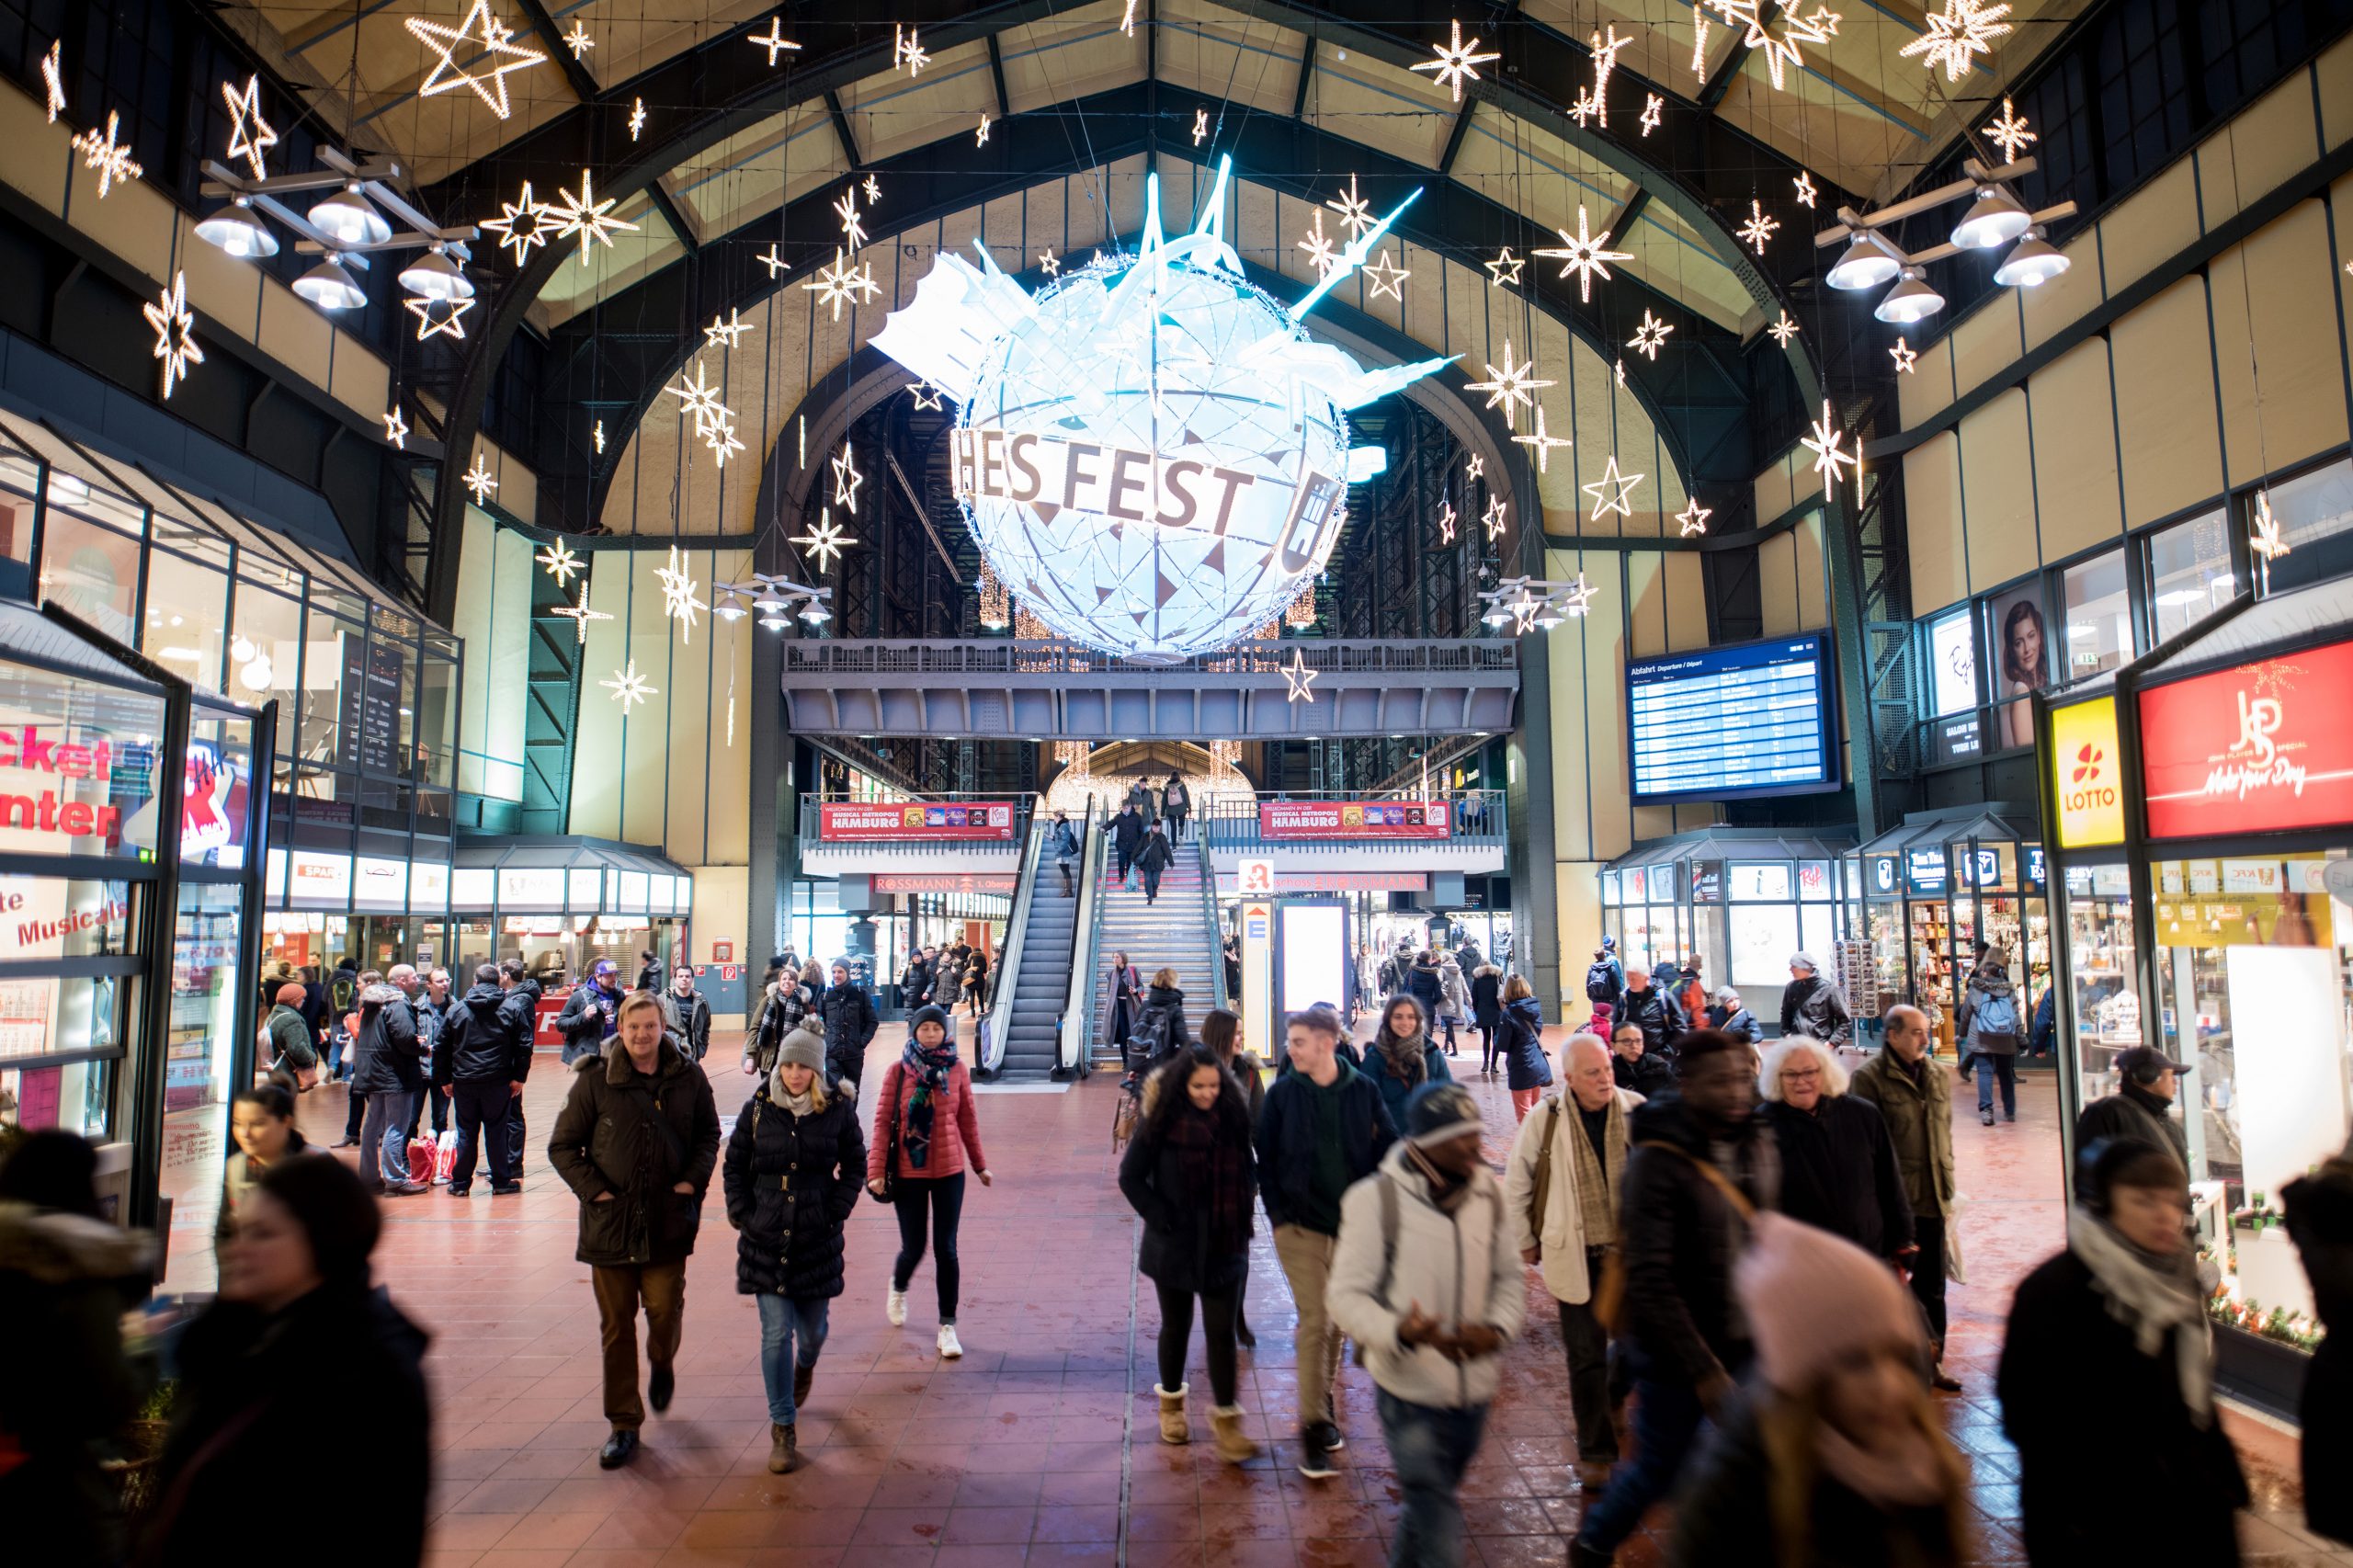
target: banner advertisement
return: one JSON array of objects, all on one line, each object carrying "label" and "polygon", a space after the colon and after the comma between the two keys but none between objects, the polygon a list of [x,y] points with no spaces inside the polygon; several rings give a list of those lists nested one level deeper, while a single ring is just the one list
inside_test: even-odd
[{"label": "banner advertisement", "polygon": [[1448,802],[1441,801],[1271,801],[1259,803],[1260,835],[1267,839],[1448,839],[1450,835]]},{"label": "banner advertisement", "polygon": [[2335,826],[2353,822],[2353,727],[2344,723],[2343,694],[2353,680],[2353,642],[2344,642],[2146,688],[2140,693],[2141,767],[2151,837],[2174,838]]},{"label": "banner advertisement", "polygon": [[931,840],[943,841],[1011,841],[1014,835],[1014,806],[1010,801],[963,803],[909,801],[821,804],[820,840],[825,842]]},{"label": "banner advertisement", "polygon": [[1017,891],[1017,878],[1013,873],[877,873],[869,876],[870,890],[878,893],[1010,893]]},{"label": "banner advertisement", "polygon": [[2121,773],[2115,698],[2106,696],[2051,711],[2052,744],[2048,760],[2058,806],[2058,842],[2066,848],[2120,845],[2124,838],[2123,803],[2119,783]]}]

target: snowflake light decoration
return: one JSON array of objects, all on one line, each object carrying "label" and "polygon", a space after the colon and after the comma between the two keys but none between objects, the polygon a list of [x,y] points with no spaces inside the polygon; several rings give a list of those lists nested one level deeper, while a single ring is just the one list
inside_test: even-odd
[{"label": "snowflake light decoration", "polygon": [[1133,36],[1140,0],[1125,0],[1120,31],[1124,36]]},{"label": "snowflake light decoration", "polygon": [[1347,233],[1350,242],[1355,240],[1378,222],[1358,192],[1357,176],[1352,173],[1349,178],[1347,190],[1340,197],[1325,201],[1325,208],[1339,213],[1341,225]]},{"label": "snowflake light decoration", "polygon": [[731,310],[730,317],[723,320],[715,315],[711,324],[703,329],[707,347],[718,347],[723,345],[730,348],[737,347],[743,335],[755,328],[755,324],[744,322],[740,314],[740,308]]},{"label": "snowflake light decoration", "polygon": [[260,112],[258,105],[258,76],[254,74],[241,93],[225,81],[220,87],[232,119],[226,155],[230,158],[245,157],[256,182],[267,178],[264,153],[279,140]]},{"label": "snowflake light decoration", "polygon": [[1516,429],[1516,412],[1518,406],[1535,407],[1535,392],[1556,384],[1553,381],[1534,379],[1534,360],[1516,364],[1512,342],[1506,337],[1502,367],[1490,363],[1485,366],[1488,381],[1466,383],[1465,390],[1488,392],[1487,409],[1506,412],[1507,429]]},{"label": "snowflake light decoration", "polygon": [[699,585],[690,574],[691,562],[683,560],[678,547],[675,543],[669,549],[667,564],[655,572],[664,597],[664,617],[681,621],[681,643],[690,643],[696,614],[708,607],[694,596]]},{"label": "snowflake light decoration", "polygon": [[613,231],[636,232],[640,225],[610,216],[619,198],[608,198],[599,203],[594,198],[591,171],[584,168],[579,195],[560,187],[561,205],[549,209],[549,216],[556,230],[554,238],[561,240],[577,235],[580,242],[579,262],[584,267],[587,265],[592,242],[611,247]]},{"label": "snowflake light decoration", "polygon": [[1458,104],[1462,100],[1464,81],[1475,82],[1482,79],[1475,66],[1500,59],[1498,51],[1477,52],[1481,40],[1475,36],[1465,44],[1459,19],[1450,20],[1450,43],[1435,47],[1435,59],[1411,65],[1412,71],[1434,73],[1434,84],[1451,86],[1453,101]]},{"label": "snowflake light decoration", "polygon": [[1796,198],[1800,204],[1811,210],[1816,208],[1818,190],[1808,171],[1802,170],[1792,178]]},{"label": "snowflake light decoration", "polygon": [[699,357],[695,363],[691,381],[682,370],[676,384],[665,386],[664,392],[681,399],[681,415],[692,417],[698,437],[707,439],[712,426],[732,421],[733,414],[720,399],[721,388],[708,382],[703,363]]},{"label": "snowflake light decoration", "polygon": [[401,410],[395,403],[383,416],[386,440],[397,449],[405,450],[405,439],[410,428]]},{"label": "snowflake light decoration", "polygon": [[1509,505],[1500,494],[1490,494],[1482,515],[1482,522],[1487,539],[1492,541],[1501,537],[1508,524]]},{"label": "snowflake light decoration", "polygon": [[876,176],[870,171],[864,180],[861,187],[867,198],[870,207],[879,204],[881,194],[881,188]]},{"label": "snowflake light decoration", "polygon": [[1700,506],[1695,496],[1687,496],[1687,506],[1683,511],[1676,515],[1676,519],[1681,526],[1680,538],[1707,534],[1707,520],[1713,509]]},{"label": "snowflake light decoration", "polygon": [[472,494],[476,505],[483,505],[498,488],[498,483],[488,465],[482,450],[478,447],[473,454],[470,467],[462,478],[463,483]]},{"label": "snowflake light decoration", "polygon": [[563,604],[551,610],[550,615],[571,619],[575,626],[575,645],[585,647],[587,639],[589,623],[614,619],[614,615],[589,608],[586,597],[586,585],[584,582],[581,598],[576,604]]},{"label": "snowflake light decoration", "polygon": [[192,337],[193,313],[186,305],[185,271],[176,271],[171,286],[162,291],[158,302],[142,305],[142,313],[158,336],[152,356],[162,363],[162,396],[168,400],[177,381],[186,379],[189,365],[204,363],[204,356]]},{"label": "snowflake light decoration", "polygon": [[2269,505],[2268,489],[2258,491],[2249,526],[2249,550],[2262,561],[2268,586],[2268,574],[2270,563],[2291,551],[2291,547],[2284,537],[2280,522],[2273,513]]},{"label": "snowflake light decoration", "polygon": [[1674,326],[1658,319],[1646,308],[1636,334],[1626,345],[1655,362],[1665,337],[1675,330]]},{"label": "snowflake light decoration", "polygon": [[1495,257],[1483,264],[1491,275],[1491,287],[1519,284],[1526,258],[1514,256],[1510,246],[1503,246]]},{"label": "snowflake light decoration", "polygon": [[2012,10],[2008,3],[1986,5],[1985,0],[1945,0],[1944,11],[1925,16],[1928,31],[1898,51],[1903,58],[1922,58],[1931,75],[1941,65],[1950,82],[1959,84],[1972,68],[1974,55],[1991,56],[1994,41],[2014,30],[2012,24],[2003,20]]},{"label": "snowflake light decoration", "polygon": [[1822,417],[1810,426],[1811,433],[1800,444],[1817,454],[1813,471],[1823,475],[1824,499],[1831,498],[1843,477],[1842,465],[1853,465],[1859,469],[1861,459],[1859,449],[1849,451],[1842,447],[1846,434],[1835,428],[1831,403],[1825,399],[1822,404]]},{"label": "snowflake light decoration", "polygon": [[1302,650],[1295,649],[1291,664],[1281,671],[1288,684],[1287,702],[1307,701],[1312,705],[1315,699],[1309,687],[1319,673],[1305,666]]},{"label": "snowflake light decoration", "polygon": [[869,265],[862,261],[853,267],[844,251],[837,249],[835,261],[802,282],[801,287],[816,294],[818,303],[832,306],[832,320],[838,323],[844,302],[855,304],[862,298],[870,299],[881,291]]},{"label": "snowflake light decoration", "polygon": [[1741,239],[1753,246],[1759,256],[1764,256],[1767,243],[1780,225],[1779,222],[1763,213],[1760,200],[1752,198],[1752,217],[1735,231]]},{"label": "snowflake light decoration", "polygon": [[1661,94],[1651,93],[1646,96],[1645,105],[1639,120],[1643,136],[1646,138],[1662,124],[1665,100]]},{"label": "snowflake light decoration", "polygon": [[1581,490],[1595,499],[1589,520],[1597,523],[1606,515],[1612,513],[1630,518],[1631,515],[1630,498],[1633,490],[1647,475],[1641,473],[1622,474],[1619,470],[1617,457],[1613,452],[1608,459],[1600,480],[1579,486]]},{"label": "snowflake light decoration", "polygon": [[637,142],[649,118],[642,97],[635,97],[632,108],[627,121],[631,142]]},{"label": "snowflake light decoration", "polygon": [[1514,443],[1529,447],[1533,451],[1540,474],[1549,473],[1549,454],[1552,449],[1572,447],[1574,442],[1568,437],[1551,437],[1547,430],[1544,408],[1539,403],[1533,410],[1533,430],[1528,435],[1513,435],[1510,438]]},{"label": "snowflake light decoration", "polygon": [[48,123],[54,123],[66,106],[66,94],[62,74],[62,39],[54,40],[40,61],[40,70],[45,94]]},{"label": "snowflake light decoration", "polygon": [[1392,253],[1384,252],[1362,269],[1368,285],[1368,300],[1385,295],[1402,303],[1402,283],[1412,275],[1410,270],[1398,267]]},{"label": "snowflake light decoration", "polygon": [[599,685],[613,692],[613,699],[621,703],[626,715],[639,702],[659,694],[659,688],[652,685],[637,669],[632,656],[612,677],[600,681]]},{"label": "snowflake light decoration", "polygon": [[772,16],[768,31],[766,35],[755,35],[749,40],[754,46],[765,49],[767,52],[767,62],[772,68],[776,65],[778,55],[782,52],[801,51],[801,44],[784,39],[781,33],[781,15]]},{"label": "snowflake light decoration", "polygon": [[714,455],[715,466],[722,470],[730,455],[745,450],[745,444],[737,437],[733,412],[722,405],[715,418],[699,433],[706,447]]},{"label": "snowflake light decoration", "polygon": [[[511,109],[506,78],[510,73],[545,62],[545,54],[512,44],[515,34],[491,16],[488,0],[474,0],[463,21],[454,28],[416,16],[405,19],[405,28],[438,58],[416,93],[421,99],[462,87],[470,88],[501,120],[510,118]],[[489,65],[486,74],[479,75],[456,62],[455,54],[462,45],[470,52],[469,66]]]},{"label": "snowflake light decoration", "polygon": [[853,513],[857,510],[858,492],[864,482],[864,476],[857,467],[851,444],[845,439],[840,454],[828,460],[834,486],[834,504],[841,505]]},{"label": "snowflake light decoration", "polygon": [[1586,87],[1580,85],[1576,97],[1568,110],[1569,115],[1582,128],[1597,117],[1606,128],[1606,108],[1604,103]]},{"label": "snowflake light decoration", "polygon": [[2039,140],[2039,136],[2029,129],[2029,120],[2015,112],[2010,97],[2006,96],[2002,99],[2002,114],[1986,126],[1985,132],[1988,141],[2002,148],[2005,163],[2015,163],[2028,145]]},{"label": "snowflake light decoration", "polygon": [[1581,618],[1587,615],[1591,601],[1597,590],[1586,583],[1584,574],[1580,571],[1574,582],[1560,591],[1556,599],[1558,608],[1564,616]]},{"label": "snowflake light decoration", "polygon": [[1779,347],[1786,348],[1790,343],[1800,333],[1800,324],[1789,315],[1786,310],[1781,310],[1777,320],[1767,331],[1773,336]]},{"label": "snowflake light decoration", "polygon": [[587,32],[582,20],[575,17],[570,30],[563,35],[563,40],[572,52],[575,60],[585,60],[585,54],[595,47],[595,42]]},{"label": "snowflake light decoration", "polygon": [[535,199],[529,181],[525,181],[517,203],[501,202],[501,216],[478,221],[477,227],[500,235],[499,245],[512,250],[517,266],[521,267],[532,248],[547,242],[551,207]]},{"label": "snowflake light decoration", "polygon": [[1199,146],[1211,134],[1209,118],[1206,107],[1197,107],[1195,121],[1192,130],[1193,145]]},{"label": "snowflake light decoration", "polygon": [[580,556],[571,549],[565,541],[560,539],[551,541],[534,556],[534,560],[544,567],[561,589],[566,587],[572,575],[585,574]]},{"label": "snowflake light decoration", "polygon": [[1297,243],[1297,248],[1306,253],[1309,263],[1313,267],[1319,278],[1329,278],[1341,264],[1341,256],[1329,237],[1324,234],[1320,210],[1313,214],[1312,226],[1306,237]]},{"label": "snowflake light decoration", "polygon": [[867,241],[868,236],[862,222],[862,216],[857,205],[857,191],[853,189],[845,191],[839,199],[831,204],[844,236],[844,248],[853,256]]},{"label": "snowflake light decoration", "polygon": [[1894,346],[1889,350],[1896,373],[1914,373],[1918,353],[1908,347],[1904,337],[1899,335]]},{"label": "snowflake light decoration", "polygon": [[462,319],[479,301],[472,298],[433,300],[413,296],[403,300],[404,307],[418,319],[416,341],[423,342],[433,336],[447,335],[459,342],[465,339]]},{"label": "snowflake light decoration", "polygon": [[85,167],[98,173],[98,194],[102,200],[116,183],[129,184],[142,176],[144,167],[131,157],[131,146],[119,141],[119,113],[109,109],[103,136],[94,127],[73,138],[71,145],[84,153]]},{"label": "snowflake light decoration", "polygon": [[1614,375],[1617,385],[1622,388],[1627,384],[1627,375],[1624,358],[1621,355],[1616,358],[1614,365]]},{"label": "snowflake light decoration", "polygon": [[829,508],[821,508],[820,521],[801,536],[792,536],[790,542],[803,546],[805,554],[814,561],[818,573],[831,572],[834,562],[842,555],[845,546],[858,542],[842,526],[832,521]]},{"label": "snowflake light decoration", "polygon": [[1604,248],[1611,236],[1608,229],[1597,235],[1590,233],[1586,208],[1581,203],[1578,211],[1578,232],[1574,237],[1563,228],[1555,230],[1564,243],[1562,247],[1539,248],[1531,253],[1534,256],[1559,259],[1563,263],[1560,277],[1563,278],[1574,274],[1579,279],[1581,301],[1589,303],[1592,279],[1597,274],[1605,281],[1613,278],[1606,263],[1631,259],[1630,253],[1612,253]]},{"label": "snowflake light decoration", "polygon": [[772,282],[781,274],[790,270],[790,264],[782,258],[775,243],[771,243],[766,251],[756,258],[767,270],[769,278]]},{"label": "snowflake light decoration", "polygon": [[930,55],[921,48],[917,29],[904,28],[894,23],[892,59],[894,69],[905,69],[911,78],[918,76],[922,69],[930,63]]},{"label": "snowflake light decoration", "polygon": [[[1590,43],[1594,70],[1593,95],[1598,100],[1605,97],[1607,81],[1616,66],[1620,52],[1632,41],[1631,36],[1620,38],[1616,32],[1613,21],[1607,26],[1607,33],[1597,30],[1591,35]],[[1606,110],[1601,124],[1607,124]]]}]

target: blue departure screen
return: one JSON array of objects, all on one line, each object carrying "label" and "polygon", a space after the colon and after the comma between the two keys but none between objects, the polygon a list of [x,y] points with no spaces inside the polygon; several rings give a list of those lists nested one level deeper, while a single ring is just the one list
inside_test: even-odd
[{"label": "blue departure screen", "polygon": [[1633,661],[1629,667],[1629,730],[1632,794],[1638,804],[1699,798],[1722,799],[1825,790],[1837,787],[1835,733],[1829,704],[1827,640],[1819,632]]}]

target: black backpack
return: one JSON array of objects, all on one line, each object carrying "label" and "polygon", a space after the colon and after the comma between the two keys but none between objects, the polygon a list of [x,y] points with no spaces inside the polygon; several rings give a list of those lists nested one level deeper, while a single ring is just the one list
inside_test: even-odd
[{"label": "black backpack", "polygon": [[1615,1002],[1616,991],[1613,972],[1607,961],[1597,961],[1588,968],[1586,982],[1586,994],[1589,1001],[1594,1003]]}]

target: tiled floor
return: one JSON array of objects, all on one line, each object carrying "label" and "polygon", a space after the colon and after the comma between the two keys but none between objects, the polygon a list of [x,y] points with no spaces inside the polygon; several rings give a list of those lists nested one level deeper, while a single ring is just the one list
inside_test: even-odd
[{"label": "tiled floor", "polygon": [[[800,1434],[812,1462],[792,1477],[770,1477],[753,1307],[733,1290],[733,1241],[713,1192],[690,1284],[677,1397],[628,1471],[602,1473],[596,1316],[585,1267],[573,1261],[575,1208],[535,1146],[520,1199],[421,1197],[395,1201],[378,1269],[405,1309],[431,1329],[438,1455],[429,1562],[439,1568],[613,1568],[635,1563],[955,1568],[1022,1563],[1343,1565],[1382,1562],[1398,1507],[1363,1371],[1347,1370],[1341,1405],[1349,1444],[1338,1479],[1310,1484],[1273,1457],[1237,1471],[1213,1459],[1199,1403],[1191,1448],[1158,1443],[1151,1398],[1157,1310],[1132,1271],[1133,1222],[1110,1177],[1111,1083],[1101,1075],[1070,1094],[991,1093],[980,1105],[996,1186],[969,1192],[963,1231],[962,1360],[935,1358],[930,1271],[919,1272],[905,1328],[889,1328],[881,1309],[896,1230],[885,1211],[863,1202],[850,1222],[848,1278]],[[1985,1562],[2020,1562],[2014,1470],[1989,1387],[2010,1285],[2059,1242],[2057,1140],[2050,1074],[2031,1074],[2018,1125],[1983,1129],[1965,1112],[1957,1130],[1970,1285],[1954,1288],[1951,1363],[1968,1392],[1943,1403],[1953,1435],[1974,1456]],[[1562,1353],[1546,1303],[1539,1300],[1464,1492],[1479,1562],[1561,1564],[1579,1512]],[[1262,1236],[1247,1300],[1261,1348],[1244,1357],[1244,1402],[1261,1437],[1288,1436],[1293,1380],[1288,1295]],[[2277,1562],[2353,1564],[2300,1534],[2293,1439],[2237,1421],[2262,1511],[2245,1521],[2249,1553]],[[534,1143],[542,1148],[564,1075],[549,1058],[530,1081]],[[1470,1059],[1499,1162],[1513,1127],[1505,1088],[1477,1078]],[[725,1040],[710,1056],[723,1115],[747,1092]],[[331,1141],[340,1133],[340,1096],[313,1096],[305,1119]],[[1661,1540],[1643,1536],[1620,1555],[1627,1564],[1658,1562]],[[876,1046],[878,1062],[896,1053],[892,1028]]]}]

